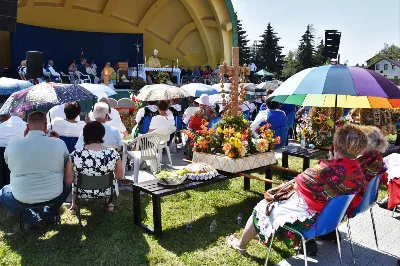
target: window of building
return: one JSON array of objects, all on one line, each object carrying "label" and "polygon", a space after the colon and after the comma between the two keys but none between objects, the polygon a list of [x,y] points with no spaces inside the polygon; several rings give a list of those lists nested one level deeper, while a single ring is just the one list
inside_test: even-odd
[{"label": "window of building", "polygon": [[394,79],[398,79],[398,76],[394,76]]},{"label": "window of building", "polygon": [[395,70],[395,65],[392,65],[392,70]]},{"label": "window of building", "polygon": [[376,70],[379,70],[379,64],[376,64],[375,67]]},{"label": "window of building", "polygon": [[387,78],[387,75],[384,75],[385,78]]},{"label": "window of building", "polygon": [[388,64],[384,64],[384,70],[388,70]]}]

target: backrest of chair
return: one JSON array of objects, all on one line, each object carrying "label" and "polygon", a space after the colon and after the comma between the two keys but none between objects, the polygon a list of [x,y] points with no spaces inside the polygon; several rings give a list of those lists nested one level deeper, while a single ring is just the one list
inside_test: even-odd
[{"label": "backrest of chair", "polygon": [[364,212],[369,209],[372,205],[377,199],[380,180],[380,176],[377,176],[369,182],[366,193],[365,194],[361,202],[353,212],[353,216],[354,216],[360,213]]},{"label": "backrest of chair", "polygon": [[152,116],[144,116],[142,120],[142,124],[140,130],[140,134],[147,134],[149,130],[149,128],[152,118]]},{"label": "backrest of chair", "polygon": [[115,108],[118,107],[118,103],[117,100],[113,99],[114,98],[109,98],[108,101],[111,108]]},{"label": "backrest of chair", "polygon": [[279,136],[281,139],[281,143],[277,145],[275,145],[275,148],[279,148],[283,147],[287,145],[288,137],[288,133],[289,127],[279,127],[281,128],[276,129],[274,134],[274,138],[275,137]]},{"label": "backrest of chair", "polygon": [[291,113],[290,111],[287,115],[287,124],[289,127],[293,127],[295,123],[295,113],[293,110]]},{"label": "backrest of chair", "polygon": [[317,236],[324,235],[329,233],[336,229],[339,224],[342,220],[348,207],[353,199],[355,195],[351,194],[352,195],[344,195],[338,196],[330,200],[329,201],[318,216],[316,221],[310,229],[302,232],[303,236],[307,239],[313,238]]},{"label": "backrest of chair", "polygon": [[69,153],[71,153],[75,150],[75,146],[77,142],[78,138],[76,137],[70,137],[60,136],[59,138],[64,141],[64,142],[66,145],[68,149]]},{"label": "backrest of chair", "polygon": [[221,117],[217,117],[212,119],[211,119],[208,125],[208,128],[211,128],[223,118]]},{"label": "backrest of chair", "polygon": [[127,98],[122,98],[118,100],[117,105],[119,107],[135,107],[135,105],[131,99]]},{"label": "backrest of chair", "polygon": [[134,150],[142,152],[141,153],[142,160],[148,160],[156,158],[157,154],[157,148],[161,140],[165,138],[166,137],[162,135],[157,133],[150,133],[138,137],[134,139],[132,144],[134,148]]},{"label": "backrest of chair", "polygon": [[113,186],[113,181],[114,177],[113,173],[111,173],[101,176],[90,176],[79,173],[78,175],[77,182],[77,187],[81,189],[88,190],[98,190],[105,189],[109,188]]},{"label": "backrest of chair", "polygon": [[176,130],[182,130],[183,128],[183,120],[182,116],[176,116],[174,117],[175,121],[175,124]]}]

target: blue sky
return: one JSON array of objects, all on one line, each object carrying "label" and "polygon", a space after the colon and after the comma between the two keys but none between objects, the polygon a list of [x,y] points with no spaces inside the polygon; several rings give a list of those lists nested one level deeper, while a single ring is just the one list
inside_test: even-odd
[{"label": "blue sky", "polygon": [[349,65],[362,64],[382,48],[384,43],[400,45],[400,0],[278,0],[232,0],[233,5],[247,33],[250,40],[249,44],[253,44],[253,40],[259,40],[269,21],[281,39],[280,45],[284,47],[284,53],[297,48],[301,35],[305,32],[307,24],[313,24],[317,32],[317,37],[324,38],[324,30],[335,29],[343,33],[340,46],[341,63],[349,59]]}]

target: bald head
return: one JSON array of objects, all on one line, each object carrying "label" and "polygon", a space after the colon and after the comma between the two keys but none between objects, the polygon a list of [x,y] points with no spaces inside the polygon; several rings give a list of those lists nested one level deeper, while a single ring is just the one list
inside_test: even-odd
[{"label": "bald head", "polygon": [[102,102],[108,104],[109,104],[109,102],[108,98],[104,97],[102,97],[98,99],[98,102]]}]

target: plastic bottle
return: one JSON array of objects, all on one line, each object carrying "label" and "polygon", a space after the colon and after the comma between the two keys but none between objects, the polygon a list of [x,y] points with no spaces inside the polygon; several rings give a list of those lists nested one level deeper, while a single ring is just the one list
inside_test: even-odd
[{"label": "plastic bottle", "polygon": [[214,232],[216,229],[217,225],[217,221],[215,220],[214,219],[211,223],[210,228],[210,233]]},{"label": "plastic bottle", "polygon": [[305,136],[303,134],[301,137],[301,147],[304,148],[305,148],[306,144],[305,140]]},{"label": "plastic bottle", "polygon": [[237,219],[237,224],[240,225],[241,225],[243,218],[243,217],[242,213],[239,213]]}]

